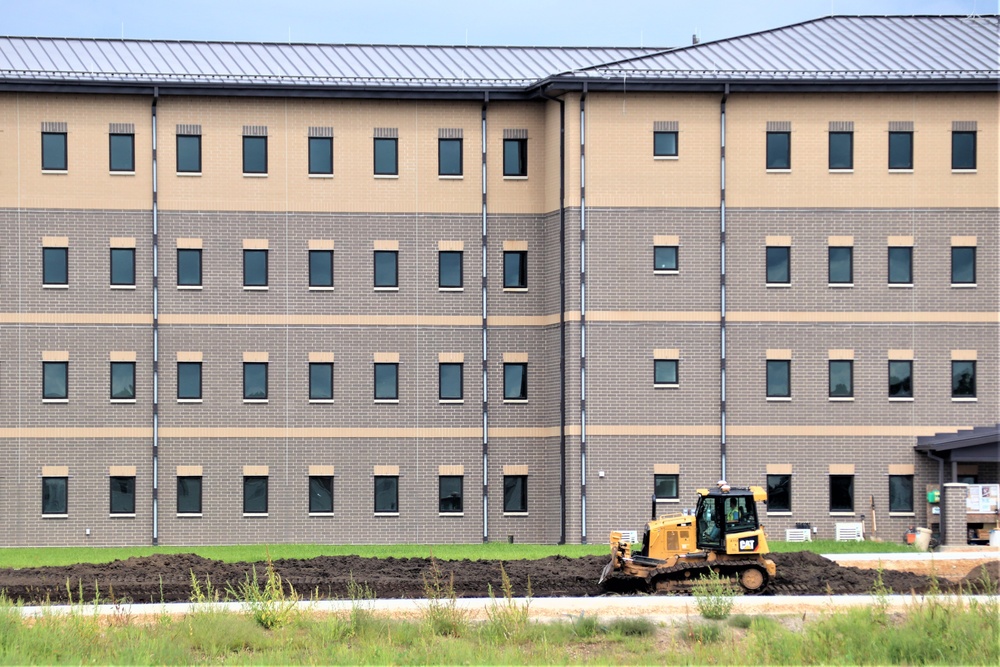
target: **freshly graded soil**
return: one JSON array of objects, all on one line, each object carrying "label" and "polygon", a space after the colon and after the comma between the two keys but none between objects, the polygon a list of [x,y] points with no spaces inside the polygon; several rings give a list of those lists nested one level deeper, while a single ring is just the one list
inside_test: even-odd
[{"label": "freshly graded soil", "polygon": [[[192,599],[192,572],[204,591],[208,582],[225,600],[227,587],[238,587],[255,568],[259,581],[264,582],[266,565],[262,563],[224,563],[189,554],[138,557],[106,564],[79,564],[66,567],[0,569],[0,587],[10,598],[27,604],[80,602],[92,603],[98,595],[101,602],[186,602]],[[529,577],[532,597],[580,597],[607,594],[596,582],[608,557],[600,556],[573,558],[557,556],[536,560],[488,561],[437,561],[443,586],[452,580],[457,597],[487,597],[491,588],[495,595],[502,596],[501,564],[509,577],[515,597],[528,593]],[[356,556],[330,556],[306,560],[290,559],[273,561],[276,572],[304,598],[348,599],[350,579],[371,589],[379,599],[426,597],[425,578],[433,580],[431,559],[364,558]],[[779,570],[769,592],[794,595],[865,594],[871,592],[878,571],[842,566],[811,552],[770,554]],[[883,583],[897,593],[924,593],[933,587],[929,576],[886,569],[882,571]],[[955,584],[946,580],[939,581],[940,590],[950,590]]]}]

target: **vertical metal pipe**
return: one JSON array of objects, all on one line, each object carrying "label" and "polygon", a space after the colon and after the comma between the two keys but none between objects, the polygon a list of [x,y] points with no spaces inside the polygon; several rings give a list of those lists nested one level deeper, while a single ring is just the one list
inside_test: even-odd
[{"label": "vertical metal pipe", "polygon": [[586,349],[585,345],[586,329],[586,170],[586,109],[587,85],[584,84],[580,99],[580,224],[581,250],[580,282],[581,332],[581,391],[580,395],[581,429],[580,459],[581,463],[581,544],[587,544],[586,487],[586,377]]},{"label": "vertical metal pipe", "polygon": [[727,475],[726,408],[726,105],[729,94],[729,84],[726,82],[720,105],[720,298],[719,306],[720,312],[720,479],[725,480]]},{"label": "vertical metal pipe", "polygon": [[488,490],[489,447],[488,434],[489,423],[488,404],[488,366],[487,289],[487,266],[488,262],[487,243],[487,108],[489,101],[488,91],[484,96],[481,112],[481,134],[482,138],[481,151],[482,206],[481,211],[481,263],[482,269],[481,280],[482,318],[482,365],[481,369],[483,393],[482,398],[482,454],[483,462],[482,481],[483,543],[489,540],[488,500]]},{"label": "vertical metal pipe", "polygon": [[153,384],[152,407],[152,530],[151,540],[154,546],[158,544],[159,538],[158,524],[159,516],[158,492],[159,488],[159,463],[158,458],[159,436],[158,407],[159,372],[158,365],[159,361],[158,348],[159,344],[158,325],[158,210],[157,191],[158,187],[157,170],[157,115],[158,87],[155,86],[151,105],[152,163],[152,309],[152,364]]}]

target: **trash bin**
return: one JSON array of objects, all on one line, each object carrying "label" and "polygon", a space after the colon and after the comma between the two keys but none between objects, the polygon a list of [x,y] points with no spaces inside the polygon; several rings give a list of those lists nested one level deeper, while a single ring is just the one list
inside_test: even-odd
[{"label": "trash bin", "polygon": [[992,547],[1000,547],[1000,530],[996,529],[990,531],[989,536],[989,545]]},{"label": "trash bin", "polygon": [[917,527],[916,530],[917,534],[913,545],[920,551],[928,551],[932,532],[930,529]]}]

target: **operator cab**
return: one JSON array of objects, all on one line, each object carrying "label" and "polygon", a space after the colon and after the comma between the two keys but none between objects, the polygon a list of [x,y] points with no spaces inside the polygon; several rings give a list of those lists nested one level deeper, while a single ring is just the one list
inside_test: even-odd
[{"label": "operator cab", "polygon": [[727,535],[757,531],[759,526],[753,490],[742,488],[738,489],[725,486],[718,489],[714,489],[699,497],[696,511],[697,545],[699,549],[717,550],[724,549]]}]

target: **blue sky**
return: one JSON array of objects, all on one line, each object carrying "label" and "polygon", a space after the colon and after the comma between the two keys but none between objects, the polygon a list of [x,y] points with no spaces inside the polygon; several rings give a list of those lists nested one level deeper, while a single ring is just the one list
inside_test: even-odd
[{"label": "blue sky", "polygon": [[463,0],[101,0],[0,0],[0,35],[126,38],[246,41],[435,44],[676,46],[688,44],[696,31],[704,41],[762,30],[833,14],[945,14],[998,13],[997,0],[778,0],[769,2],[741,0]]}]

